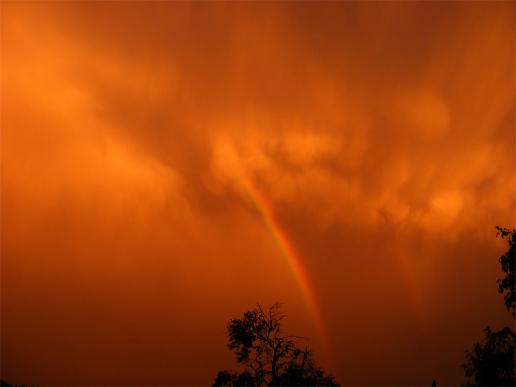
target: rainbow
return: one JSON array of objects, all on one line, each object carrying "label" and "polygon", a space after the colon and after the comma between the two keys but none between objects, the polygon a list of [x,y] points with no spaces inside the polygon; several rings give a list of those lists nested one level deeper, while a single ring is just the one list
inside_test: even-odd
[{"label": "rainbow", "polygon": [[249,178],[244,178],[244,186],[262,217],[267,228],[271,234],[283,257],[286,261],[298,283],[318,334],[319,335],[325,351],[329,351],[329,346],[327,338],[326,331],[321,312],[318,305],[312,285],[306,272],[301,258],[288,238],[275,215],[273,208],[266,198]]},{"label": "rainbow", "polygon": [[425,314],[423,308],[423,303],[421,299],[421,295],[420,290],[417,284],[417,280],[411,263],[406,254],[405,255],[405,250],[398,240],[397,234],[395,235],[393,245],[393,253],[398,262],[398,266],[401,272],[402,277],[404,281],[404,285],[407,290],[408,300],[414,316],[419,322],[424,322],[425,318]]}]

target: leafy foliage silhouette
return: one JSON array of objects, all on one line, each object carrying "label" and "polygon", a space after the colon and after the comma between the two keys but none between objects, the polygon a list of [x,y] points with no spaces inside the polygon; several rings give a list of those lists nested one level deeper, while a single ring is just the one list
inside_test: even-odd
[{"label": "leafy foliage silhouette", "polygon": [[486,337],[483,343],[475,343],[472,351],[467,352],[467,363],[463,366],[466,376],[474,378],[474,385],[483,386],[514,386],[515,382],[514,375],[515,334],[508,326],[497,332],[493,332],[489,326],[484,329]]},{"label": "leafy foliage silhouette", "polygon": [[516,230],[511,230],[497,226],[497,235],[504,239],[506,239],[509,245],[507,252],[499,258],[502,270],[507,275],[502,279],[498,279],[498,292],[504,295],[504,303],[507,309],[512,312],[514,317],[516,310],[516,292],[515,275],[516,253],[515,249],[516,241]]},{"label": "leafy foliage silhouette", "polygon": [[[486,386],[512,386],[516,385],[515,374],[515,361],[516,339],[514,331],[509,327],[505,327],[499,331],[492,331],[488,325],[484,330],[485,337],[482,343],[475,343],[472,350],[466,352],[466,362],[462,365],[466,378],[473,381],[468,381],[467,385]],[[516,231],[496,226],[498,236],[508,241],[509,248],[499,259],[502,271],[506,274],[503,279],[498,280],[498,292],[504,295],[504,305],[514,318],[516,305],[515,290],[515,253]]]},{"label": "leafy foliage silhouette", "polygon": [[212,386],[260,386],[285,385],[293,386],[297,385],[310,386],[337,386],[333,376],[327,374],[315,364],[311,351],[307,348],[301,349],[296,346],[296,341],[302,337],[282,334],[281,323],[285,316],[280,313],[281,303],[276,303],[266,310],[259,305],[255,308],[244,313],[243,318],[231,319],[227,327],[229,338],[228,346],[235,354],[237,361],[244,366],[244,370],[239,373],[225,370],[218,373]]}]

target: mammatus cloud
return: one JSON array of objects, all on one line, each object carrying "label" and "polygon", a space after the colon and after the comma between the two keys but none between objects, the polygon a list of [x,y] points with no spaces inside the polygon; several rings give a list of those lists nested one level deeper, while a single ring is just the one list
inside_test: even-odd
[{"label": "mammatus cloud", "polygon": [[[504,247],[494,237],[494,225],[512,226],[515,207],[514,162],[514,4],[505,3],[309,4],[8,4],[2,4],[2,368],[6,379],[22,383],[55,384],[135,383],[158,384],[206,383],[233,360],[225,345],[225,322],[257,302],[285,301],[292,332],[310,337],[317,356],[345,384],[423,384],[435,378],[444,383],[460,383],[463,352],[487,324],[502,324],[507,319],[496,291],[497,257]],[[251,180],[267,200],[282,230],[298,251],[311,280],[334,352],[325,354],[297,284],[244,184]],[[376,372],[373,376],[363,366],[372,362]],[[372,360],[369,353],[389,353]]]}]

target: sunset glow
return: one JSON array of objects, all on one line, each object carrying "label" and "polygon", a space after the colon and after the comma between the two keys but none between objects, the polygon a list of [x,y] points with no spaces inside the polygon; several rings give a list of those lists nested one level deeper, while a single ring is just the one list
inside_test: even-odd
[{"label": "sunset glow", "polygon": [[514,228],[516,208],[515,73],[515,2],[308,2],[1,2],[1,197],[1,380],[32,385],[209,385],[218,370],[239,368],[227,344],[227,322],[257,305],[283,304],[285,332],[302,337],[302,344],[310,347],[318,363],[344,385],[432,385],[462,384],[464,351],[481,338],[483,326],[499,327],[513,323],[496,290],[504,241],[496,238],[495,226]]}]

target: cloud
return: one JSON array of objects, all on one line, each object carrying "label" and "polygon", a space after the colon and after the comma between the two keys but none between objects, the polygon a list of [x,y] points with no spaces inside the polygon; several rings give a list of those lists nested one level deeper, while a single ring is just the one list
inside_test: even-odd
[{"label": "cloud", "polygon": [[[436,377],[446,383],[459,383],[463,352],[485,325],[507,321],[496,290],[497,256],[504,247],[494,239],[494,225],[511,225],[515,208],[514,161],[514,23],[511,3],[440,4],[270,3],[14,4],[2,4],[2,307],[3,367],[6,379],[34,384],[105,383],[206,383],[218,368],[227,368],[232,358],[225,346],[224,323],[256,302],[286,301],[291,331],[310,336],[318,359],[336,373],[341,383],[424,383]],[[297,285],[244,185],[251,180],[262,192],[307,268],[334,347],[333,355],[324,353]],[[381,348],[390,353],[389,359],[370,359],[370,353]],[[372,376],[362,367],[371,360],[378,372]]]}]

